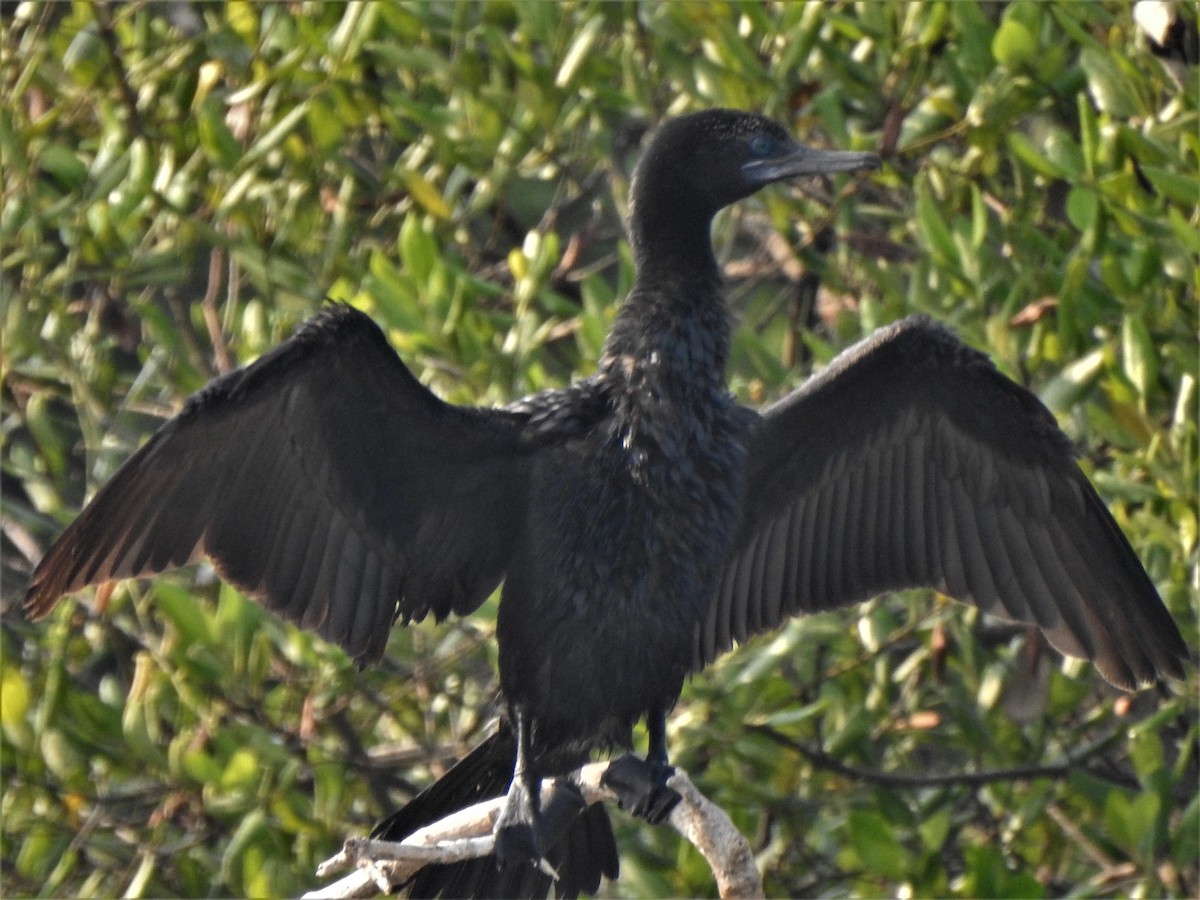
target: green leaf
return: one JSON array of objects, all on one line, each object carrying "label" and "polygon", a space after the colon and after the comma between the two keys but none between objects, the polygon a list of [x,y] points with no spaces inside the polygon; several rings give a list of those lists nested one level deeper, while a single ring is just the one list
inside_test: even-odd
[{"label": "green leaf", "polygon": [[1158,376],[1158,365],[1154,345],[1144,320],[1141,316],[1127,315],[1122,319],[1122,354],[1125,374],[1137,389],[1144,404]]},{"label": "green leaf", "polygon": [[1156,190],[1172,201],[1183,205],[1188,209],[1194,209],[1200,202],[1200,180],[1193,174],[1182,174],[1156,165],[1143,165],[1141,169]]},{"label": "green leaf", "polygon": [[1172,836],[1172,856],[1177,867],[1187,870],[1194,867],[1196,863],[1196,847],[1200,845],[1200,794],[1192,797],[1179,817],[1178,824]]},{"label": "green leaf", "polygon": [[261,762],[257,755],[249,748],[240,748],[230,757],[221,773],[217,788],[224,793],[236,793],[249,794],[257,787],[261,779]]},{"label": "green leaf", "polygon": [[293,108],[279,119],[266,133],[253,142],[241,159],[241,167],[248,172],[250,166],[257,163],[267,154],[279,147],[308,115],[311,101],[306,99]]},{"label": "green leaf", "polygon": [[53,866],[64,848],[63,838],[56,838],[53,823],[34,823],[23,838],[16,859],[15,869],[23,877],[36,882],[42,881]]},{"label": "green leaf", "polygon": [[924,845],[927,850],[933,852],[941,849],[950,833],[952,822],[951,812],[949,808],[944,808],[931,815],[926,815],[921,818],[918,828]]},{"label": "green leaf", "polygon": [[425,211],[441,219],[449,219],[452,213],[452,209],[436,186],[417,171],[409,169],[404,171],[404,183],[410,195]]},{"label": "green leaf", "polygon": [[1024,25],[1012,18],[1006,17],[994,35],[992,43],[992,52],[997,61],[1008,69],[1017,71],[1025,69],[1036,59],[1038,50],[1036,41],[1033,35]]},{"label": "green leaf", "polygon": [[55,179],[64,190],[77,190],[83,186],[88,173],[87,165],[69,148],[60,144],[51,144],[44,149],[38,158],[40,169]]},{"label": "green leaf", "polygon": [[1028,137],[1018,132],[1009,132],[1007,136],[1007,142],[1010,149],[1019,160],[1034,169],[1039,175],[1055,178],[1062,177],[1065,173],[1060,166],[1050,160]]},{"label": "green leaf", "polygon": [[868,869],[886,877],[901,880],[905,877],[910,856],[896,840],[889,823],[877,814],[865,811],[855,811],[850,814],[848,825],[850,841],[856,853]]},{"label": "green leaf", "polygon": [[233,883],[235,872],[241,872],[243,858],[253,844],[260,839],[268,827],[266,811],[260,808],[253,808],[245,815],[233,833],[221,857],[220,876],[228,883]]},{"label": "green leaf", "polygon": [[26,681],[15,667],[5,666],[0,674],[0,720],[6,728],[25,724],[25,716],[29,708],[30,694]]},{"label": "green leaf", "polygon": [[345,123],[347,116],[347,110],[338,108],[330,97],[322,95],[315,98],[310,106],[306,120],[306,125],[318,148],[325,151],[332,150],[340,146],[344,140],[346,132]]},{"label": "green leaf", "polygon": [[1106,364],[1106,354],[1103,348],[1097,348],[1083,357],[1064,367],[1057,376],[1051,379],[1039,393],[1040,399],[1051,411],[1064,414],[1076,407],[1091,390],[1102,373]]},{"label": "green leaf", "polygon": [[247,0],[228,0],[226,8],[226,19],[229,25],[248,46],[254,46],[258,40],[259,20],[255,10],[255,5]]},{"label": "green leaf", "polygon": [[1067,210],[1068,218],[1075,227],[1081,231],[1088,231],[1096,225],[1099,203],[1099,199],[1096,193],[1091,189],[1079,187],[1073,187],[1068,195],[1067,204]]},{"label": "green leaf", "polygon": [[1105,805],[1104,821],[1113,837],[1129,852],[1137,858],[1145,858],[1147,853],[1154,845],[1157,820],[1161,809],[1161,799],[1154,790],[1146,790],[1131,798],[1114,789],[1110,794]]},{"label": "green leaf", "polygon": [[1143,729],[1131,736],[1130,744],[1130,754],[1140,778],[1145,779],[1154,773],[1162,769],[1164,765],[1164,757],[1162,741],[1158,733],[1148,729]]},{"label": "green leaf", "polygon": [[235,166],[242,154],[242,149],[224,121],[225,106],[215,98],[209,97],[204,100],[196,111],[197,131],[201,146],[211,159],[222,168],[231,169]]},{"label": "green leaf", "polygon": [[187,588],[167,581],[160,581],[154,584],[152,592],[158,613],[173,624],[180,634],[184,644],[206,646],[212,643],[213,639],[209,616],[198,604]]},{"label": "green leaf", "polygon": [[587,21],[577,33],[562,61],[554,81],[555,86],[559,88],[567,88],[571,86],[593,48],[604,24],[603,16],[595,15]]},{"label": "green leaf", "polygon": [[1045,157],[1068,178],[1072,180],[1081,179],[1085,173],[1085,168],[1083,155],[1079,145],[1065,128],[1058,128],[1053,130],[1046,140],[1045,145]]},{"label": "green leaf", "polygon": [[1087,75],[1089,91],[1098,108],[1114,118],[1126,118],[1141,112],[1141,106],[1128,77],[1117,59],[1112,53],[1097,47],[1087,47],[1081,53],[1079,62]]},{"label": "green leaf", "polygon": [[928,185],[924,183],[919,183],[916,198],[917,221],[923,242],[933,253],[939,263],[952,265],[957,268],[957,250],[950,230],[945,221]]},{"label": "green leaf", "polygon": [[62,59],[64,68],[73,74],[80,83],[86,83],[97,76],[104,68],[107,61],[103,42],[95,27],[86,27],[78,32],[71,41],[63,55]]},{"label": "green leaf", "polygon": [[405,270],[418,284],[427,285],[434,269],[438,264],[439,256],[436,244],[422,224],[420,216],[413,214],[406,216],[400,228],[399,241],[400,259]]},{"label": "green leaf", "polygon": [[959,896],[974,897],[990,897],[1037,898],[1045,895],[1045,888],[1027,873],[1010,873],[998,848],[977,846],[967,848],[964,853],[967,863],[963,889]]}]

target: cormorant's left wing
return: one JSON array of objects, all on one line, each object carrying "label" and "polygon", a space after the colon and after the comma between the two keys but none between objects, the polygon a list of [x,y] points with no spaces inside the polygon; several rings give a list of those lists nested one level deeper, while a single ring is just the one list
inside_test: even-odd
[{"label": "cormorant's left wing", "polygon": [[886,328],[846,351],[805,385],[765,411],[749,443],[745,500],[733,557],[725,569],[697,638],[696,665],[702,667],[737,641],[776,627],[790,615],[852,604],[889,590],[927,586],[1016,620],[1036,624],[1061,652],[1093,660],[1107,680],[1127,689],[1163,676],[1181,676],[1188,649],[1137,556],[1075,461],[1068,441],[1038,398],[999,373],[988,359],[940,327],[915,317]]}]

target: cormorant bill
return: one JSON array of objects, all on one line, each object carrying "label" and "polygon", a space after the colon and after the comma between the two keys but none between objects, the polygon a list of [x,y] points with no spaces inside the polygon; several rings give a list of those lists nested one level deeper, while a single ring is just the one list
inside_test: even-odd
[{"label": "cormorant bill", "polygon": [[1181,674],[1189,651],[1138,558],[1072,457],[1069,443],[1041,402],[946,330],[918,317],[892,325],[854,346],[801,388],[759,414],[738,405],[725,384],[730,325],[709,231],[715,212],[771,183],[800,176],[877,168],[873,154],[820,152],[797,145],[780,125],[758,115],[715,109],[669,121],[658,130],[634,174],[630,225],[637,272],[593,376],[492,410],[443,403],[414,378],[367,316],[345,306],[328,308],[256,363],[212,381],[132,456],[58,540],[35,571],[24,605],[33,616],[46,615],[61,595],[101,581],[156,573],[208,555],[223,577],[283,616],[334,641],[363,664],[381,656],[391,623],[470,613],[503,581],[498,623],[500,680],[513,732],[489,746],[483,779],[493,789],[498,758],[513,777],[497,828],[497,854],[512,861],[548,853],[554,837],[540,829],[538,778],[575,768],[595,747],[629,746],[634,722],[646,716],[650,740],[646,783],[623,800],[652,820],[670,809],[665,721],[686,677],[735,643],[804,612],[849,604],[889,590],[925,585],[1041,628],[1060,651],[1092,659],[1107,680],[1126,688]]}]

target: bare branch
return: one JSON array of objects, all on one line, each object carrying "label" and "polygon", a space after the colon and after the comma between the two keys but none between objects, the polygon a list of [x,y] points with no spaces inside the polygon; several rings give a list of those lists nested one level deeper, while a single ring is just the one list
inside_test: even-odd
[{"label": "bare branch", "polygon": [[671,811],[669,823],[704,856],[714,874],[721,898],[756,898],[764,896],[762,880],[749,842],[736,828],[726,813],[701,793],[682,770],[677,768],[667,784],[681,795],[681,802]]}]

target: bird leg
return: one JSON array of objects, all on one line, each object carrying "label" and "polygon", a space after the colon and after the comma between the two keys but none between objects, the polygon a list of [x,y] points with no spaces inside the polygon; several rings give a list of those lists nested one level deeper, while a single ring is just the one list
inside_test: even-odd
[{"label": "bird leg", "polygon": [[513,780],[493,830],[495,838],[495,854],[500,864],[532,863],[553,876],[553,871],[544,860],[544,854],[557,846],[587,805],[579,786],[567,778],[554,778],[545,794],[540,791],[541,778],[531,760],[531,721],[528,715],[512,709],[511,716],[516,725],[517,749]]},{"label": "bird leg", "polygon": [[666,784],[675,770],[669,764],[666,743],[666,714],[663,708],[653,708],[646,714],[649,739],[647,756],[644,761],[629,753],[611,762],[601,782],[616,794],[621,808],[654,824],[663,822],[682,797]]},{"label": "bird leg", "polygon": [[531,725],[529,716],[514,707],[512,714],[516,727],[517,749],[513,779],[494,827],[496,857],[503,864],[521,862],[536,862],[542,858],[540,834],[540,779],[530,763]]}]

